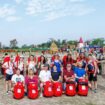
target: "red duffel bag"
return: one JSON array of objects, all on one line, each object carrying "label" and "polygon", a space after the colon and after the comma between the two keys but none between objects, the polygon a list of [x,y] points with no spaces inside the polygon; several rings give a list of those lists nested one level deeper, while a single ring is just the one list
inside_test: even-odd
[{"label": "red duffel bag", "polygon": [[88,94],[88,80],[86,79],[80,79],[78,82],[78,95],[85,96],[89,95]]},{"label": "red duffel bag", "polygon": [[38,97],[38,92],[39,94],[38,90],[38,86],[33,82],[30,82],[28,85],[28,98],[33,99],[39,98]]},{"label": "red duffel bag", "polygon": [[48,82],[45,82],[44,87],[43,96],[48,97],[52,97],[53,95],[53,86],[51,82],[50,81],[46,81]]},{"label": "red duffel bag", "polygon": [[57,96],[62,96],[62,83],[58,82],[54,82],[56,83],[53,83],[53,92],[54,96],[59,97]]},{"label": "red duffel bag", "polygon": [[66,95],[71,96],[75,96],[76,94],[76,85],[74,81],[69,81],[71,82],[67,82],[66,85],[66,93],[65,91]]},{"label": "red duffel bag", "polygon": [[14,90],[13,97],[16,99],[22,99],[24,96],[24,92],[25,94],[24,89],[23,83],[19,82],[14,86]]}]

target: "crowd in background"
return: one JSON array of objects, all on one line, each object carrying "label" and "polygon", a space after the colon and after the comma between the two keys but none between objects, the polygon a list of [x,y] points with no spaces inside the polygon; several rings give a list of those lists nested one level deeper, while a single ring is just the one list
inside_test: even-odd
[{"label": "crowd in background", "polygon": [[10,92],[12,92],[14,87],[17,82],[23,82],[23,83],[25,87],[26,95],[27,93],[27,86],[29,83],[30,82],[35,82],[39,88],[40,92],[40,96],[42,97],[42,94],[43,86],[46,81],[57,82],[61,82],[62,84],[63,91],[65,91],[65,87],[66,83],[70,81],[75,81],[73,82],[78,83],[78,80],[87,78],[89,82],[89,89],[95,93],[97,92],[97,74],[99,74],[101,70],[99,63],[101,60],[105,60],[105,55],[104,55],[102,50],[98,49],[93,50],[93,49],[88,51],[76,50],[65,51],[64,53],[48,54],[44,53],[39,56],[32,54],[34,55],[30,55],[26,60],[25,55],[21,54],[16,54],[15,56],[11,56],[7,53],[5,53],[5,58],[4,56],[3,61],[1,64],[1,71],[4,76],[5,80],[5,90],[7,94]]}]

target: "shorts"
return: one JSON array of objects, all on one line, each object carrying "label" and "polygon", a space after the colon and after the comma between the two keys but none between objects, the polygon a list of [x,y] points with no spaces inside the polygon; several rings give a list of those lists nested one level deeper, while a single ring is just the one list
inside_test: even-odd
[{"label": "shorts", "polygon": [[11,80],[12,76],[13,75],[6,74],[5,80],[7,81]]},{"label": "shorts", "polygon": [[90,73],[88,77],[88,79],[90,82],[93,81],[97,81],[97,73],[95,77],[94,74]]}]

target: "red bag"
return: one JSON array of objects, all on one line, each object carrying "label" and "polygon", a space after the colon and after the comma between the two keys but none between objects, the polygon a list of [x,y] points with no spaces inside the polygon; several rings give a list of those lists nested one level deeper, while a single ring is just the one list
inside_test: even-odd
[{"label": "red bag", "polygon": [[31,82],[28,84],[28,98],[33,99],[39,98],[38,97],[38,87],[35,83]]},{"label": "red bag", "polygon": [[53,87],[52,89],[53,86],[51,82],[49,81],[47,81],[44,86],[43,96],[48,97],[52,97],[53,95]]},{"label": "red bag", "polygon": [[53,84],[53,88],[54,96],[59,97],[57,96],[62,96],[62,83],[58,82],[57,82]]},{"label": "red bag", "polygon": [[89,95],[88,94],[88,80],[86,79],[80,79],[78,82],[78,95],[85,96]]},{"label": "red bag", "polygon": [[19,82],[14,86],[14,98],[17,99],[22,99],[24,96],[24,88],[23,83]]},{"label": "red bag", "polygon": [[75,82],[71,81],[72,82],[67,82],[66,85],[66,95],[71,96],[75,96],[76,94],[76,86]]}]

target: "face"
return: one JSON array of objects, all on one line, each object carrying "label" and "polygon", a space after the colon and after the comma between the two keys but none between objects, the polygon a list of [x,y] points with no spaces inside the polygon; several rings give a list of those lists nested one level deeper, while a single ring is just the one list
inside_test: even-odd
[{"label": "face", "polygon": [[17,70],[16,73],[18,75],[20,75],[20,70]]},{"label": "face", "polygon": [[67,70],[70,71],[71,69],[71,65],[67,65]]},{"label": "face", "polygon": [[43,55],[41,58],[41,61],[45,60],[44,59]]},{"label": "face", "polygon": [[82,67],[82,63],[79,63],[78,65],[81,69]]},{"label": "face", "polygon": [[71,55],[68,55],[68,58],[71,58]]},{"label": "face", "polygon": [[33,70],[30,70],[29,73],[31,75],[33,75],[34,74]]},{"label": "face", "polygon": [[48,66],[46,66],[44,67],[46,71],[48,70]]},{"label": "face", "polygon": [[30,60],[33,61],[34,59],[34,57],[32,56],[30,56]]},{"label": "face", "polygon": [[53,68],[54,71],[57,71],[57,67],[55,65]]},{"label": "face", "polygon": [[88,56],[88,59],[91,60],[92,58],[92,56]]},{"label": "face", "polygon": [[83,57],[84,59],[84,54],[83,53],[80,55],[82,59]]},{"label": "face", "polygon": [[24,57],[23,59],[21,56],[20,61],[24,61]]},{"label": "face", "polygon": [[56,54],[55,59],[59,59],[59,56],[57,55]]}]

